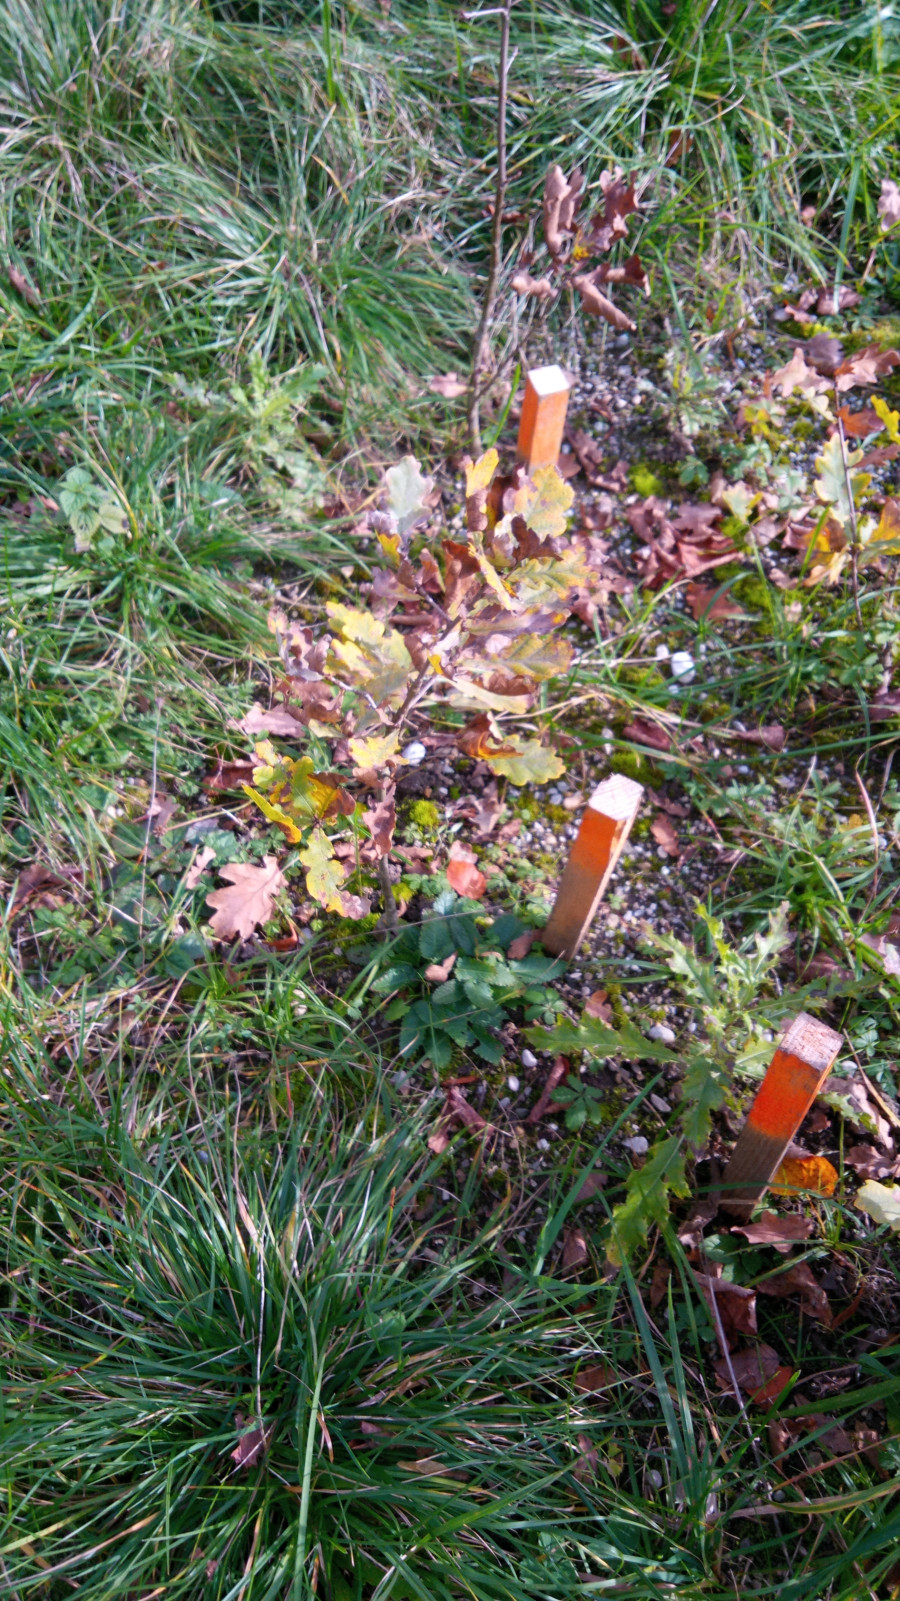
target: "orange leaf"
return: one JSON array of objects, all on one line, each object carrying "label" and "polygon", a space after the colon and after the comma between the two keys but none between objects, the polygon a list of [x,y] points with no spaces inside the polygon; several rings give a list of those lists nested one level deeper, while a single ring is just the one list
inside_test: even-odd
[{"label": "orange leaf", "polygon": [[769,1405],[777,1401],[793,1379],[793,1369],[786,1366],[780,1366],[770,1378],[761,1386],[747,1397],[753,1403],[759,1405]]},{"label": "orange leaf", "polygon": [[448,882],[457,893],[469,899],[480,899],[484,895],[487,884],[486,878],[475,865],[475,854],[459,843],[454,843],[450,851],[450,855],[446,871]]},{"label": "orange leaf", "polygon": [[817,1155],[808,1155],[801,1157],[786,1156],[773,1179],[771,1187],[775,1193],[787,1194],[797,1190],[807,1190],[828,1197],[833,1196],[838,1180],[838,1173],[831,1163],[824,1157]]}]

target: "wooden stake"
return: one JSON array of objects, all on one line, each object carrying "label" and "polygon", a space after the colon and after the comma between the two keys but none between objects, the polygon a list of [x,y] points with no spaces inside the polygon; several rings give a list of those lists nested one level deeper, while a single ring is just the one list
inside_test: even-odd
[{"label": "wooden stake", "polygon": [[568,378],[557,364],[528,371],[518,437],[518,456],[525,464],[529,473],[540,467],[556,465],[560,453],[565,425],[570,385]]},{"label": "wooden stake", "polygon": [[841,1047],[843,1036],[803,1012],[792,1021],[774,1054],[724,1174],[722,1208],[745,1219],[764,1194],[798,1128],[825,1081]]},{"label": "wooden stake", "polygon": [[600,784],[590,799],[561,879],[554,908],[540,939],[544,949],[567,960],[573,958],[588,930],[629,834],[643,797],[643,786],[620,774],[614,774]]}]

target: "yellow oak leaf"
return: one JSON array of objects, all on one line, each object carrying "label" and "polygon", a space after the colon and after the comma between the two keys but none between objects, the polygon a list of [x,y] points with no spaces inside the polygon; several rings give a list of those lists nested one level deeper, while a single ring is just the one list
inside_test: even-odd
[{"label": "yellow oak leaf", "polygon": [[515,785],[543,784],[559,778],[565,770],[565,765],[551,749],[542,745],[538,739],[521,743],[511,742],[503,754],[487,754],[484,758],[494,773],[506,777]]},{"label": "yellow oak leaf", "polygon": [[365,770],[376,769],[384,765],[391,758],[398,756],[400,737],[399,732],[393,731],[384,736],[372,735],[365,738],[353,737],[349,739],[348,746],[351,757],[356,766]]},{"label": "yellow oak leaf", "polygon": [[330,839],[322,830],[317,829],[311,836],[306,848],[299,852],[299,859],[306,869],[306,887],[310,896],[327,910],[342,913],[343,905],[340,888],[345,875],[344,867],[334,856]]},{"label": "yellow oak leaf", "polygon": [[867,1180],[858,1191],[855,1201],[855,1205],[869,1214],[877,1224],[887,1224],[894,1232],[900,1232],[900,1186],[887,1186],[875,1180]]},{"label": "yellow oak leaf", "polygon": [[290,816],[280,804],[271,802],[262,794],[250,785],[245,783],[242,787],[244,791],[253,801],[267,819],[281,827],[290,843],[299,843],[303,837],[303,833]]},{"label": "yellow oak leaf", "polygon": [[466,470],[466,496],[468,497],[488,488],[492,480],[499,462],[499,453],[495,447],[491,447],[474,463],[467,459],[465,464]]},{"label": "yellow oak leaf", "polygon": [[554,465],[535,469],[532,478],[534,493],[529,503],[520,510],[529,528],[541,539],[559,537],[565,532],[567,523],[566,515],[574,499],[574,489],[560,474]]},{"label": "yellow oak leaf", "polygon": [[900,411],[892,411],[887,403],[881,397],[875,396],[872,401],[872,407],[884,425],[891,443],[900,444]]}]

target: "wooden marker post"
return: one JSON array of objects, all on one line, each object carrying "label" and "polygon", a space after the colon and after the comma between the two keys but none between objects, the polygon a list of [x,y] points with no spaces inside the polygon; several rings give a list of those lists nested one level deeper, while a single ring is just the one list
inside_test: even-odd
[{"label": "wooden marker post", "polygon": [[614,774],[599,785],[590,799],[561,879],[554,908],[540,939],[545,951],[571,961],[588,930],[630,832],[643,797],[643,787],[624,775]]},{"label": "wooden marker post", "polygon": [[529,371],[526,376],[526,384],[518,437],[518,455],[530,474],[536,468],[556,465],[560,453],[565,425],[570,385],[569,380],[557,364]]},{"label": "wooden marker post", "polygon": [[766,1190],[785,1155],[786,1150],[827,1077],[842,1045],[841,1035],[803,1012],[791,1022],[774,1054],[724,1174],[722,1184],[722,1208],[735,1215],[747,1218]]}]

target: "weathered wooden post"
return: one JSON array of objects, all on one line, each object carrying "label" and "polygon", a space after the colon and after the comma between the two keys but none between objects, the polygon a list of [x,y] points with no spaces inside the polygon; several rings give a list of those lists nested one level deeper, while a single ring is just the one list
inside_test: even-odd
[{"label": "weathered wooden post", "polygon": [[615,774],[601,783],[590,798],[562,876],[553,910],[540,939],[545,950],[571,961],[588,930],[632,827],[643,797],[643,786],[620,774]]},{"label": "weathered wooden post", "polygon": [[842,1035],[805,1013],[800,1013],[786,1030],[757,1093],[723,1177],[721,1205],[728,1212],[746,1219],[766,1191],[799,1127],[828,1076],[842,1045]]},{"label": "weathered wooden post", "polygon": [[564,433],[570,386],[569,380],[558,364],[531,370],[526,375],[526,383],[518,436],[518,455],[530,474],[536,468],[556,465],[559,457]]}]

